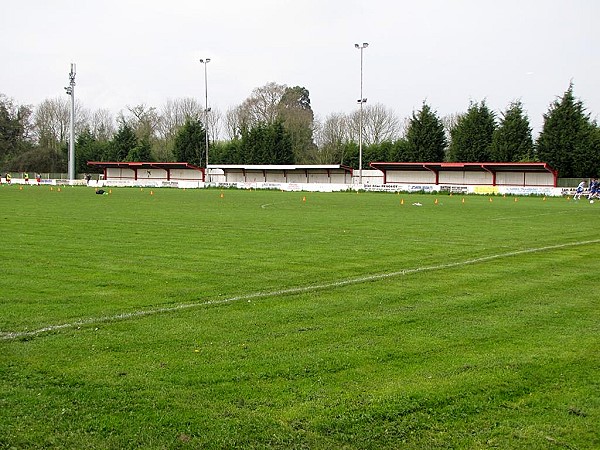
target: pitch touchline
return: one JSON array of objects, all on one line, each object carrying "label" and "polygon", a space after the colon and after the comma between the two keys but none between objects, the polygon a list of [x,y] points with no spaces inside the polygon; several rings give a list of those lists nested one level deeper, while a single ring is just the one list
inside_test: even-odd
[{"label": "pitch touchline", "polygon": [[513,251],[499,254],[485,256],[457,262],[401,270],[392,272],[371,275],[315,285],[298,287],[266,292],[258,292],[231,297],[219,300],[213,300],[197,303],[187,303],[174,306],[151,309],[94,318],[84,319],[69,323],[48,326],[35,330],[19,332],[0,332],[0,340],[8,340],[34,336],[47,332],[101,323],[110,322],[172,312],[199,307],[232,303],[237,301],[248,300],[294,294],[298,294],[379,280],[422,272],[439,270],[491,261],[497,259],[576,246],[600,243],[600,239],[560,244],[549,246]]}]

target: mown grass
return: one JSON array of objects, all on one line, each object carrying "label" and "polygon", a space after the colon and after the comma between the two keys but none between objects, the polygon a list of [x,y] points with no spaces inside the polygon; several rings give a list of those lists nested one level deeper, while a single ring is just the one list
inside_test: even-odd
[{"label": "mown grass", "polygon": [[[90,188],[0,187],[0,307],[0,448],[594,448],[599,447],[600,393],[598,258],[597,205],[560,199],[492,197],[430,196],[385,194],[260,192],[201,190],[112,189],[112,195],[96,196]],[[36,330],[61,324],[74,325],[41,333]],[[118,317],[141,311],[150,312],[144,316]]]}]

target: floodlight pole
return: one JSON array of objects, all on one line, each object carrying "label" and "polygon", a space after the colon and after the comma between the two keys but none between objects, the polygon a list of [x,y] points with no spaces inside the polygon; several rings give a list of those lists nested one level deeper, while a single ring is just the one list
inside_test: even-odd
[{"label": "floodlight pole", "polygon": [[363,97],[363,50],[368,47],[369,44],[365,42],[361,45],[355,43],[355,48],[360,49],[360,99],[356,101],[360,104],[359,121],[359,184],[362,185],[363,184],[362,177],[362,141],[363,119],[363,104],[366,103],[367,99]]},{"label": "floodlight pole", "polygon": [[75,85],[76,65],[71,62],[71,70],[69,74],[70,83],[68,87],[64,87],[66,92],[71,98],[70,119],[69,153],[68,158],[68,175],[69,181],[73,181],[75,178],[75,134],[74,130],[75,116]]},{"label": "floodlight pole", "polygon": [[[200,59],[199,61],[204,64],[205,98],[205,106],[204,113],[205,119],[205,142],[206,164],[206,174],[209,175],[208,169],[209,157],[209,148],[208,125],[208,112],[211,110],[208,106],[208,101],[207,78],[207,65],[211,60],[209,57],[204,59]],[[208,180],[210,183],[210,175]]]}]

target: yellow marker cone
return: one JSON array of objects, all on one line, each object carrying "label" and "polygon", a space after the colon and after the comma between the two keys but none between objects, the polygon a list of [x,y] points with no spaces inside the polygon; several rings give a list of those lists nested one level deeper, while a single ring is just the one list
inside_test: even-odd
[{"label": "yellow marker cone", "polygon": [[461,202],[462,202],[463,205],[465,202],[465,198],[463,197]]},{"label": "yellow marker cone", "polygon": [[112,189],[109,189],[109,194],[112,194]]},{"label": "yellow marker cone", "polygon": [[519,199],[515,197],[514,202],[517,202],[518,200]]},{"label": "yellow marker cone", "polygon": [[306,198],[307,197],[303,196],[302,201],[305,202],[306,202]]},{"label": "yellow marker cone", "polygon": [[494,201],[493,200],[490,196],[489,201],[490,203]]},{"label": "yellow marker cone", "polygon": [[53,187],[51,185],[50,190],[53,191]]},{"label": "yellow marker cone", "polygon": [[58,192],[61,192],[61,188],[59,186],[57,189]]},{"label": "yellow marker cone", "polygon": [[19,186],[19,190],[23,190],[22,186]]},{"label": "yellow marker cone", "polygon": [[436,198],[434,202],[434,204],[436,204],[437,206],[438,202],[438,199]]},{"label": "yellow marker cone", "polygon": [[546,201],[546,197],[544,195],[543,200],[544,201]]},{"label": "yellow marker cone", "polygon": [[154,193],[151,189],[150,195],[153,196],[154,194]]},{"label": "yellow marker cone", "polygon": [[404,199],[401,199],[401,200],[400,204],[403,205],[404,205]]},{"label": "yellow marker cone", "polygon": [[224,193],[221,193],[220,196],[220,198],[224,198]]}]

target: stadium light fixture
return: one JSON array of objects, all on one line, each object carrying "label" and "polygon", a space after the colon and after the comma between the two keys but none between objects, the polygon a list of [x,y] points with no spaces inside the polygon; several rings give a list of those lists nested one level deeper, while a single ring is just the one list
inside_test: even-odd
[{"label": "stadium light fixture", "polygon": [[367,99],[363,97],[363,50],[368,47],[369,44],[365,42],[360,45],[355,43],[355,48],[360,49],[360,99],[356,102],[360,104],[359,121],[359,184],[362,185],[363,184],[362,175],[362,141],[363,119],[363,104],[366,103]]},{"label": "stadium light fixture", "polygon": [[[204,111],[205,123],[205,142],[206,164],[206,173],[208,176],[209,150],[208,125],[208,112],[211,110],[208,106],[208,100],[207,77],[207,65],[211,60],[209,57],[204,59],[199,59],[200,63],[204,64],[204,70],[205,92],[205,107]],[[208,180],[210,183],[210,175]]]}]

